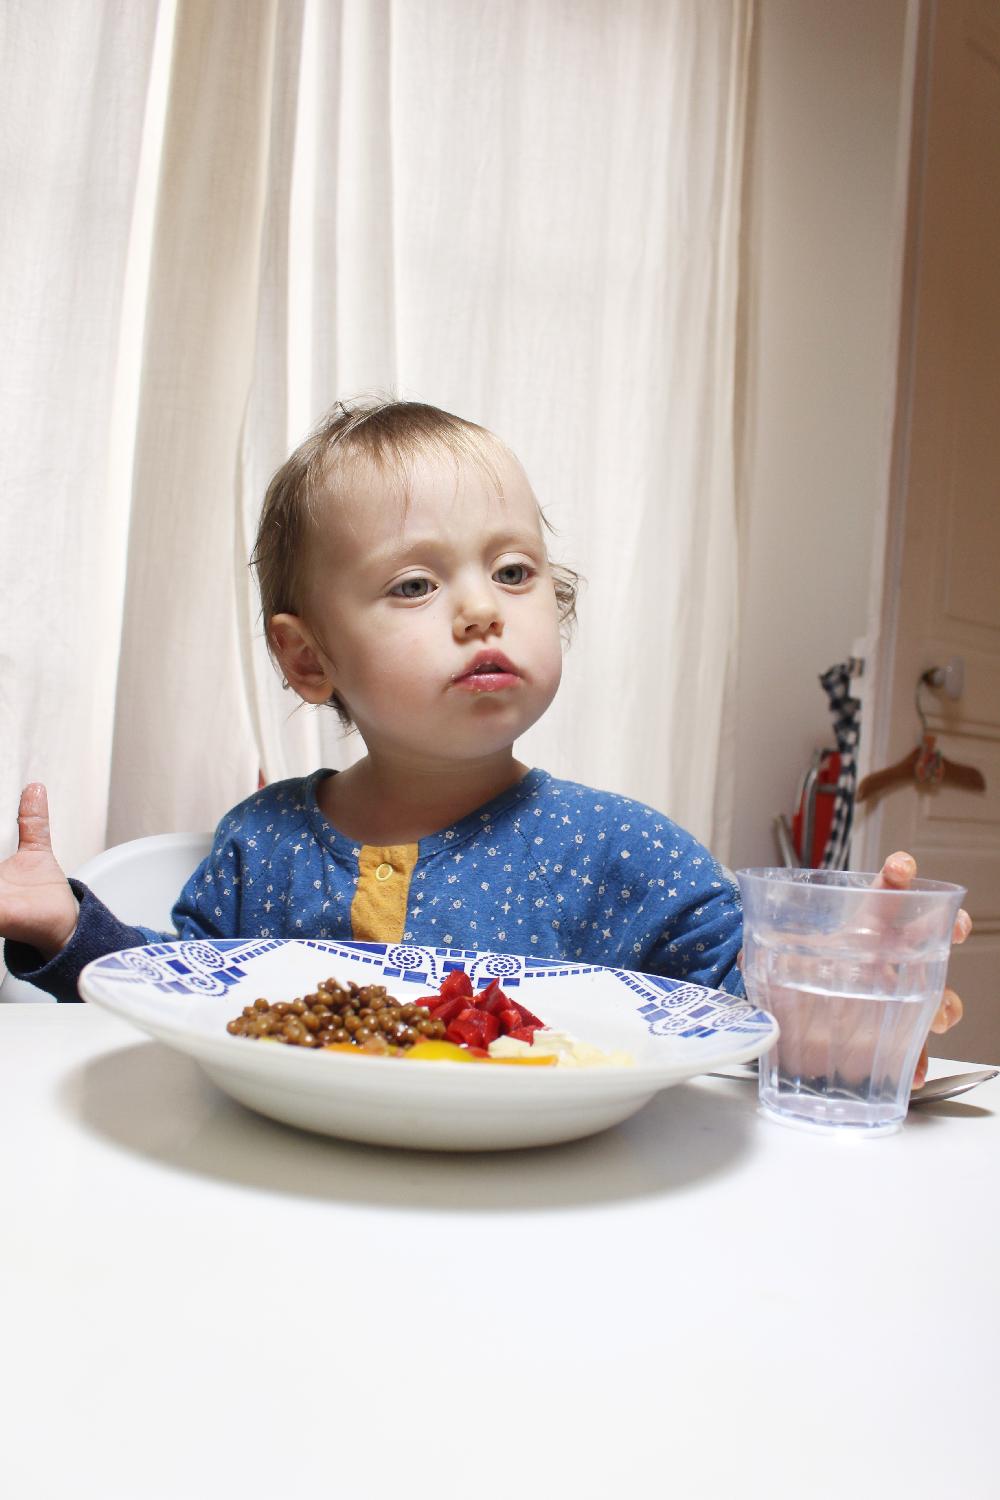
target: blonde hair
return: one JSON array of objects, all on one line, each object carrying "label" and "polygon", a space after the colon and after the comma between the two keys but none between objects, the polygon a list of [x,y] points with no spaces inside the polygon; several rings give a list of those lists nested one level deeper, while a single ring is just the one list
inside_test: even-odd
[{"label": "blonde hair", "polygon": [[[348,402],[338,401],[316,428],[275,473],[266,491],[250,562],[257,578],[268,650],[275,657],[268,624],[276,613],[305,614],[306,556],[318,525],[317,500],[328,496],[332,488],[349,484],[352,471],[365,462],[381,471],[401,477],[415,458],[443,450],[482,469],[500,494],[503,490],[494,460],[510,451],[495,435],[484,428],[428,404],[389,397],[371,397]],[[549,562],[561,625],[567,633],[574,620],[579,577],[572,569]],[[335,694],[330,700],[346,728],[352,719]],[[539,507],[542,523],[551,531],[551,526]]]}]

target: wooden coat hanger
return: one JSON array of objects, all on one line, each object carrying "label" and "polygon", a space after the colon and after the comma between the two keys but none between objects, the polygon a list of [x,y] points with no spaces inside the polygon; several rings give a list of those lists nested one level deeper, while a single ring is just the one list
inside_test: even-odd
[{"label": "wooden coat hanger", "polygon": [[905,757],[895,764],[865,776],[858,786],[855,801],[860,802],[877,795],[891,786],[903,782],[915,782],[921,786],[953,785],[972,790],[986,790],[985,778],[978,768],[950,760],[937,748],[936,736],[929,731],[920,696],[922,687],[926,685],[939,685],[943,677],[943,669],[932,669],[920,675],[916,688],[916,710],[923,730],[920,744]]}]

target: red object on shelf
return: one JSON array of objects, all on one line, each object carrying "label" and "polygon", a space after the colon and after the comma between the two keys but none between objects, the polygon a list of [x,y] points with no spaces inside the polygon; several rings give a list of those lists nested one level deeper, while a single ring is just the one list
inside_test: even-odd
[{"label": "red object on shelf", "polygon": [[[792,835],[794,846],[803,867],[819,868],[832,828],[836,803],[835,793],[841,769],[841,757],[837,751],[827,750],[819,753],[819,763],[805,777],[800,791],[798,807],[792,817]],[[806,831],[811,821],[812,832],[809,850],[804,849]]]}]

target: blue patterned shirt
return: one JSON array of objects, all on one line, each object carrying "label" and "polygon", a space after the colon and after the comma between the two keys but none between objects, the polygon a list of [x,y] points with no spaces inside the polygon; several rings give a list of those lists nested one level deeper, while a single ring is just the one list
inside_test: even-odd
[{"label": "blue patterned shirt", "polygon": [[[665,974],[742,994],[735,962],[743,938],[739,892],[731,876],[689,835],[655,810],[619,795],[556,779],[537,768],[493,801],[441,832],[421,840],[410,883],[403,940],[426,946],[453,946],[593,963]],[[316,791],[327,770],[271,785],[235,807],[220,823],[212,851],[186,886],[172,914],[180,937],[247,935],[352,939],[350,915],[362,846],[339,833],[320,811]]]},{"label": "blue patterned shirt", "polygon": [[[514,953],[657,973],[742,995],[743,987],[736,961],[743,937],[739,891],[731,875],[691,836],[654,809],[615,793],[597,791],[534,769],[514,786],[452,826],[419,842],[408,888],[402,939],[416,945]],[[187,882],[171,915],[179,938],[300,937],[352,940],[351,907],[358,884],[361,845],[338,832],[320,810],[316,788],[330,772],[322,769],[309,776],[271,784],[240,803],[219,823],[211,852]],[[75,937],[52,963],[33,973],[22,957],[15,972],[55,993],[79,973],[72,951],[94,958],[98,926],[109,915],[88,892]],[[119,925],[117,940],[101,935],[104,950],[163,940],[164,934]]]}]

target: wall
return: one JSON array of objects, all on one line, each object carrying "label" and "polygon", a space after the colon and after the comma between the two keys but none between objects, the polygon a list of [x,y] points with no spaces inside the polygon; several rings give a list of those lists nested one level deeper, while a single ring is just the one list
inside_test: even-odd
[{"label": "wall", "polygon": [[735,706],[737,763],[730,863],[734,866],[778,863],[772,825],[778,811],[791,812],[799,779],[815,747],[833,744],[832,723],[818,675],[862,644],[874,610],[869,579],[880,574],[893,418],[915,10],[906,0],[758,0],[745,212],[745,280],[741,506],[744,592],[741,607],[741,650]]}]

